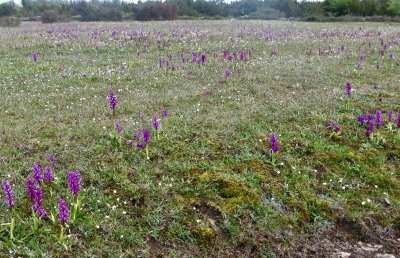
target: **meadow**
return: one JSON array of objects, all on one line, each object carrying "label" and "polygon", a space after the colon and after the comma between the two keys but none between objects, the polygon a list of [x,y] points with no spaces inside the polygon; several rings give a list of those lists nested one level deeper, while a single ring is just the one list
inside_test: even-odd
[{"label": "meadow", "polygon": [[152,257],[287,257],[334,256],[336,252],[352,252],[353,246],[360,242],[379,245],[379,252],[400,256],[400,24],[374,23],[309,23],[278,21],[224,21],[123,22],[119,23],[63,23],[57,24],[23,23],[19,28],[0,28],[0,176],[3,186],[0,195],[0,256],[7,256]]}]

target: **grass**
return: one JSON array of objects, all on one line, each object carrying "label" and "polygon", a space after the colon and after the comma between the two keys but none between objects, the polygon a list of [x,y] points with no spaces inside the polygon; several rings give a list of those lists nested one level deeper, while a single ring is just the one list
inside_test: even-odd
[{"label": "grass", "polygon": [[[381,109],[386,117],[387,110],[400,111],[398,25],[378,23],[316,23],[248,21],[176,21],[172,22],[122,23],[73,23],[46,25],[35,23],[24,23],[18,28],[0,28],[0,87],[0,164],[1,178],[11,180],[16,197],[16,226],[14,243],[8,241],[8,227],[0,227],[0,256],[57,256],[78,253],[82,256],[255,256],[272,257],[290,253],[293,243],[303,235],[319,227],[333,231],[347,224],[362,225],[367,223],[399,233],[400,177],[400,132],[378,129],[385,142],[374,143],[364,136],[365,129],[357,123],[357,116]],[[36,232],[31,229],[32,218],[24,183],[33,163],[39,160],[48,165],[47,156],[53,153],[57,156],[56,179],[53,185],[45,189],[44,207],[57,216],[57,196],[71,198],[67,189],[66,172],[79,169],[83,178],[82,207],[74,221],[68,225],[66,240],[62,243],[56,240],[60,226],[45,218]],[[147,161],[144,152],[131,147],[123,140],[120,144],[108,136],[115,129],[107,97],[111,84],[118,99],[117,117],[123,128],[122,136],[129,141],[137,129],[144,127],[150,129],[152,116],[167,107],[171,115],[161,121],[160,140],[153,133]],[[269,135],[272,131],[277,134],[280,147],[276,166],[271,165]],[[228,62],[222,57],[224,48],[230,53],[250,50],[250,60]],[[331,137],[324,123],[333,120],[342,126],[341,138]],[[345,80],[351,81],[354,89],[349,110],[345,109]],[[190,62],[193,52],[203,53],[207,57],[205,66]],[[6,223],[10,220],[3,200],[0,207],[0,223]],[[384,58],[379,55],[380,37],[389,45]],[[354,69],[361,53],[367,57],[360,70]],[[159,67],[159,57],[169,60],[173,68]],[[346,231],[356,236],[365,231],[352,227]],[[229,67],[233,74],[225,80],[224,72]],[[182,51],[189,62],[183,64],[179,56]],[[38,53],[38,63],[33,63],[32,52]],[[277,50],[278,56],[270,56],[271,50]],[[323,49],[323,55],[317,55],[319,47]],[[113,30],[118,32],[116,37],[110,37]],[[305,54],[311,48],[312,56]],[[50,197],[50,188],[56,193]]]}]

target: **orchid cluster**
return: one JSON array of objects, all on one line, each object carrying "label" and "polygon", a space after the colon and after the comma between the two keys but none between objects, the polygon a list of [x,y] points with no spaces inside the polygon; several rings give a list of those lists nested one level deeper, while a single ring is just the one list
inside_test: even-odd
[{"label": "orchid cluster", "polygon": [[[137,149],[141,150],[145,149],[146,154],[146,158],[149,159],[149,150],[148,145],[151,139],[151,133],[148,129],[142,128],[140,129],[139,129],[133,134],[133,138],[132,145],[137,147]],[[152,127],[156,134],[157,140],[159,140],[159,132],[161,129],[161,120],[157,114],[153,116],[152,121]],[[167,118],[169,116],[169,112],[165,107],[162,113],[163,118]]]},{"label": "orchid cluster", "polygon": [[[130,142],[131,146],[135,146],[139,150],[145,150],[146,154],[146,158],[149,159],[149,145],[151,138],[151,131],[143,127],[137,130],[133,134],[133,140],[126,139],[121,136],[123,129],[119,121],[117,119],[114,123],[114,129],[113,133],[109,133],[112,140],[118,140],[119,145],[121,145],[121,140],[124,139]],[[161,120],[156,113],[151,120],[152,127],[156,135],[157,140],[160,140]],[[110,107],[113,112],[113,115],[115,115],[115,111],[117,104],[117,98],[111,88],[109,94],[109,103]],[[164,108],[161,113],[163,118],[167,118],[170,114],[167,108]],[[140,121],[142,118],[142,114],[140,111],[138,114]]]},{"label": "orchid cluster", "polygon": [[250,58],[251,54],[250,50],[237,52],[235,51],[232,53],[228,53],[228,51],[227,50],[223,50],[223,58],[227,60],[228,62],[232,62],[235,59],[239,59],[241,61],[246,61]]},{"label": "orchid cluster", "polygon": [[171,66],[169,64],[169,61],[161,57],[159,59],[159,68],[167,67]]},{"label": "orchid cluster", "polygon": [[270,55],[270,57],[277,56],[278,54],[277,50],[276,49],[272,49],[274,50],[271,50]]},{"label": "orchid cluster", "polygon": [[[198,64],[205,65],[206,60],[207,58],[205,54],[197,53],[193,52],[195,53],[192,53],[192,57],[191,62],[193,63],[197,62]],[[182,52],[181,57],[182,62],[184,62],[183,54]]]},{"label": "orchid cluster", "polygon": [[[25,180],[27,197],[30,199],[33,217],[33,223],[32,227],[35,231],[38,227],[41,219],[50,218],[55,224],[55,221],[53,213],[47,211],[44,206],[44,193],[50,193],[51,197],[53,193],[51,188],[54,177],[53,169],[56,164],[56,160],[55,155],[49,155],[49,161],[53,167],[45,167],[44,171],[40,162],[36,162],[32,164],[33,171],[33,175],[28,175]],[[79,206],[78,196],[81,189],[81,174],[77,171],[72,171],[67,174],[68,185],[71,195],[74,201],[73,220],[76,220],[76,213]],[[3,180],[2,182],[2,186],[4,194],[4,198],[10,214],[10,223],[6,224],[10,226],[10,240],[14,239],[13,232],[15,223],[12,210],[15,204],[14,194],[10,182]],[[61,233],[60,240],[62,240],[64,228],[69,219],[69,210],[68,205],[64,199],[61,196],[58,200],[59,208],[58,217],[61,227]]]},{"label": "orchid cluster", "polygon": [[325,122],[325,124],[326,128],[330,130],[330,138],[340,138],[341,136],[342,127],[334,121],[330,121],[332,122]]},{"label": "orchid cluster", "polygon": [[[393,111],[389,110],[387,113],[387,120],[385,123],[381,109],[377,109],[375,113],[376,114],[365,114],[358,116],[357,121],[362,125],[366,125],[367,128],[364,134],[368,139],[373,140],[375,135],[375,141],[379,141],[379,134],[376,128],[378,128],[383,127],[386,123],[388,131],[393,133],[395,124]],[[398,128],[400,129],[400,112],[399,112],[396,123]]]},{"label": "orchid cluster", "polygon": [[145,149],[147,159],[149,159],[149,154],[148,143],[150,142],[151,134],[149,130],[145,129],[139,129],[138,131],[133,134],[134,143],[139,150]]}]

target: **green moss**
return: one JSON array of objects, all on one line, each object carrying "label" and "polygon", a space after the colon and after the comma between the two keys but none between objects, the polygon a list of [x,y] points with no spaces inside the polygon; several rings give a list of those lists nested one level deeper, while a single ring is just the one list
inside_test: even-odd
[{"label": "green moss", "polygon": [[198,182],[200,183],[207,182],[213,179],[212,173],[211,175],[209,172],[206,172],[202,173],[202,174],[198,176]]},{"label": "green moss", "polygon": [[209,199],[211,197],[210,201],[212,201],[216,204],[218,209],[229,214],[241,207],[248,206],[248,207],[252,206],[258,202],[259,198],[257,191],[250,190],[248,186],[243,182],[224,174],[217,174],[209,172],[205,172],[198,176],[197,182],[200,184],[206,184],[207,182],[209,190],[215,189],[217,192],[213,195],[208,195]]},{"label": "green moss", "polygon": [[215,238],[216,235],[213,229],[209,227],[203,226],[199,226],[191,229],[191,230],[193,234],[196,238],[197,239],[201,241],[208,241],[214,238]]}]

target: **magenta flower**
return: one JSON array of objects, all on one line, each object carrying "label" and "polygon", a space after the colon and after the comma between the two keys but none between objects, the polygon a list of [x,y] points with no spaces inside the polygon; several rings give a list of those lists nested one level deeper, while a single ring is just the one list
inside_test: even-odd
[{"label": "magenta flower", "polygon": [[226,78],[230,77],[231,73],[229,68],[226,68],[225,72],[225,76]]},{"label": "magenta flower", "polygon": [[242,51],[241,50],[239,57],[240,55],[240,60],[242,61],[246,60],[246,53]]},{"label": "magenta flower", "polygon": [[46,210],[42,207],[43,203],[43,193],[42,188],[38,186],[37,188],[36,186],[35,197],[35,201],[32,207],[34,211],[38,213],[40,217],[44,217],[48,215],[47,214]]},{"label": "magenta flower", "polygon": [[192,62],[195,62],[197,59],[197,53],[192,53]]},{"label": "magenta flower", "polygon": [[152,120],[152,125],[154,130],[159,130],[160,124],[160,120],[157,115],[155,115]]},{"label": "magenta flower", "polygon": [[49,183],[53,181],[53,171],[51,167],[46,167],[45,170],[45,179],[44,179],[46,183]]},{"label": "magenta flower", "polygon": [[144,142],[145,144],[149,143],[151,134],[150,131],[149,131],[145,129],[143,132],[143,136]]},{"label": "magenta flower", "polygon": [[274,151],[274,153],[278,152],[279,148],[277,138],[275,133],[271,133],[270,135],[271,141],[271,149],[273,153]]},{"label": "magenta flower", "polygon": [[388,111],[388,120],[391,121],[395,118],[394,117],[393,111],[389,110],[391,111]]},{"label": "magenta flower", "polygon": [[203,53],[201,56],[201,64],[204,65],[206,60],[206,57]]},{"label": "magenta flower", "polygon": [[43,191],[41,187],[39,186],[36,187],[35,198],[35,204],[38,206],[36,207],[41,207],[43,203]]},{"label": "magenta flower", "polygon": [[39,183],[43,181],[43,170],[41,165],[39,161],[33,164],[33,171],[35,183]]},{"label": "magenta flower", "polygon": [[54,168],[56,164],[56,156],[54,154],[50,154],[52,155],[48,155],[50,156],[48,157],[50,162]]},{"label": "magenta flower", "polygon": [[163,117],[165,118],[169,116],[169,112],[167,108],[164,108],[163,112],[162,113]]},{"label": "magenta flower", "polygon": [[33,59],[35,63],[37,62],[38,58],[37,59],[37,54],[34,52],[32,56],[33,56]]},{"label": "magenta flower", "polygon": [[399,111],[397,118],[397,127],[400,128],[400,113]]},{"label": "magenta flower", "polygon": [[113,114],[114,115],[115,115],[115,111],[117,106],[117,100],[116,96],[111,88],[109,91],[109,101],[110,109],[112,110]]},{"label": "magenta flower", "polygon": [[370,133],[374,132],[375,126],[374,122],[373,121],[369,121],[368,124],[368,131],[372,132]]},{"label": "magenta flower", "polygon": [[137,143],[136,145],[138,149],[144,149],[146,146],[150,141],[151,133],[146,129],[139,129],[134,135],[134,139],[135,139]]},{"label": "magenta flower", "polygon": [[349,96],[351,95],[352,87],[352,85],[350,81],[346,81],[346,95]]},{"label": "magenta flower", "polygon": [[370,122],[372,122],[375,118],[376,117],[372,114],[369,114],[365,116],[367,121]]},{"label": "magenta flower", "polygon": [[357,119],[359,123],[364,124],[365,120],[366,122],[366,117],[364,115],[360,115],[360,117],[359,115]]},{"label": "magenta flower", "polygon": [[9,209],[12,209],[14,205],[14,192],[13,194],[12,188],[9,181],[2,180],[2,184],[4,195],[5,201]]},{"label": "magenta flower", "polygon": [[72,195],[73,195],[74,199],[76,199],[80,191],[81,187],[81,176],[79,172],[77,171],[70,171],[67,176],[69,188]]},{"label": "magenta flower", "polygon": [[40,217],[46,217],[47,215],[47,211],[42,207],[38,207],[38,209],[36,211]]},{"label": "magenta flower", "polygon": [[340,132],[342,128],[341,127],[341,126],[334,121],[330,122],[326,122],[325,124],[327,127],[328,128],[338,133],[339,132]]},{"label": "magenta flower", "polygon": [[59,212],[58,219],[63,226],[69,219],[69,211],[68,206],[64,199],[60,198],[58,201],[59,207]]},{"label": "magenta flower", "polygon": [[115,128],[118,135],[120,135],[122,131],[122,128],[118,120],[117,122],[116,120],[115,124]]},{"label": "magenta flower", "polygon": [[28,195],[31,199],[33,202],[35,199],[36,191],[35,187],[35,183],[33,179],[29,176],[27,176],[26,181],[26,186]]},{"label": "magenta flower", "polygon": [[384,124],[382,116],[382,113],[380,109],[378,109],[377,111],[376,109],[375,121],[376,125],[383,126]]}]

